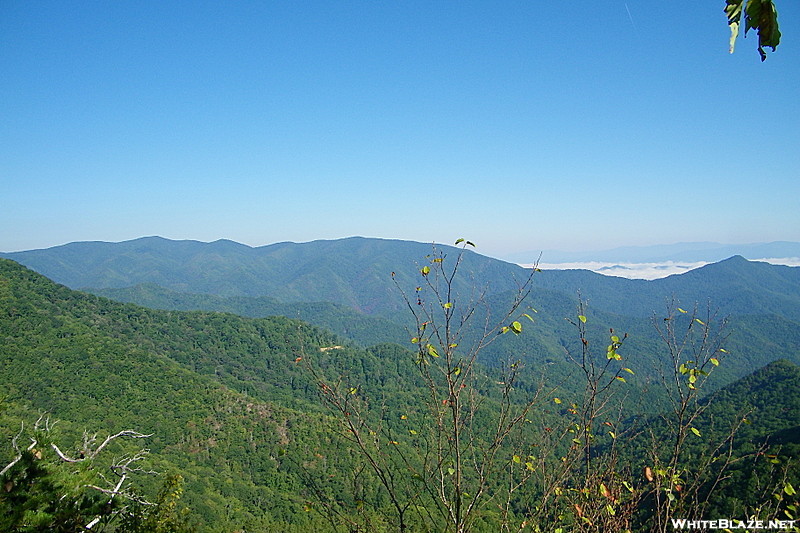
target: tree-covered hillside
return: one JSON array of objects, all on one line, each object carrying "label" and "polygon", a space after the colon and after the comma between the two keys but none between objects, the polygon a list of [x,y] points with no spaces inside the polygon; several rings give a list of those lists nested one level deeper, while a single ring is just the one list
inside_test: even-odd
[{"label": "tree-covered hillside", "polygon": [[198,294],[178,292],[149,283],[126,288],[110,289],[89,289],[92,293],[118,301],[131,303],[155,309],[218,311],[256,318],[279,315],[298,319],[325,328],[365,347],[385,342],[406,343],[410,337],[406,328],[400,323],[387,319],[368,315],[341,304],[326,302],[308,302],[282,303],[271,297],[266,296],[256,297],[228,297],[209,294]]},{"label": "tree-covered hillside", "polygon": [[[316,403],[316,385],[296,360],[310,356],[333,375],[354,374],[396,390],[394,401],[401,404],[407,396],[402,361],[392,349],[365,351],[343,346],[335,336],[294,320],[279,318],[254,320],[218,313],[180,313],[150,310],[72,291],[10,261],[0,260],[0,384],[7,400],[14,406],[12,419],[4,421],[3,461],[11,457],[10,440],[25,421],[29,427],[42,411],[63,422],[65,442],[76,444],[83,430],[110,435],[129,428],[152,436],[146,442],[153,470],[181,473],[186,481],[184,500],[197,520],[208,530],[230,531],[243,527],[249,530],[308,531],[320,516],[302,511],[312,493],[306,478],[318,474],[317,459],[335,474],[355,468],[351,455],[334,443],[329,419]],[[144,475],[141,490],[152,492],[159,482]]]}]

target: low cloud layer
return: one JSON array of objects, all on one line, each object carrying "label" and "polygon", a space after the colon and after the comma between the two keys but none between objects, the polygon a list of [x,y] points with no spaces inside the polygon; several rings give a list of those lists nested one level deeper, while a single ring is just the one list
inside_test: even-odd
[{"label": "low cloud layer", "polygon": [[[649,280],[661,278],[676,274],[681,274],[708,264],[708,262],[680,262],[668,261],[660,263],[621,263],[597,262],[549,263],[539,263],[539,268],[546,270],[555,270],[578,269],[590,270],[604,275],[620,277],[631,279],[644,279]],[[767,262],[772,264],[792,266],[800,266],[800,258],[794,257],[792,258],[768,258],[752,259],[751,261]],[[528,267],[533,265],[522,265]]]}]

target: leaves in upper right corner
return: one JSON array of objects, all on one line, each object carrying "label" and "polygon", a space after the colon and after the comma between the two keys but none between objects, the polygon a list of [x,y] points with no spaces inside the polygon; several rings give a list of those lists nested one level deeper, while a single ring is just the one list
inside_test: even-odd
[{"label": "leaves in upper right corner", "polygon": [[766,60],[765,47],[770,47],[774,51],[779,44],[781,36],[777,18],[777,10],[773,0],[747,0],[746,5],[744,0],[726,0],[725,11],[731,31],[730,44],[730,53],[734,51],[735,41],[738,37],[742,11],[745,13],[745,36],[751,28],[756,30],[758,34],[758,50],[762,62]]}]

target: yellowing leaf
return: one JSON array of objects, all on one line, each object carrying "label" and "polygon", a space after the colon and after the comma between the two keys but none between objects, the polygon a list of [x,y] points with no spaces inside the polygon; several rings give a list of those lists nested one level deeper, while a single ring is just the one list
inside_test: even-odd
[{"label": "yellowing leaf", "polygon": [[582,323],[586,323],[587,321],[587,317],[583,315],[578,315],[578,318]]},{"label": "yellowing leaf", "polygon": [[691,427],[690,429],[695,435],[699,437],[701,436],[701,432],[696,428],[695,427]]}]

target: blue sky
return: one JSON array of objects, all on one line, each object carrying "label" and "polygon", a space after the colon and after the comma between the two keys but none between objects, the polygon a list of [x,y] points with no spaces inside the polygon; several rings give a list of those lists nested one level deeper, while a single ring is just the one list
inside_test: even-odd
[{"label": "blue sky", "polygon": [[694,241],[737,243],[800,239],[800,3],[778,0],[783,43],[761,64],[753,33],[730,56],[723,0],[696,1],[452,2],[371,1],[269,2],[32,2],[0,1],[0,249],[6,251],[46,247],[78,240],[119,241],[146,235],[207,241],[226,238],[252,245],[345,237],[353,235],[444,242],[467,236],[488,256],[543,249],[577,250]]}]

